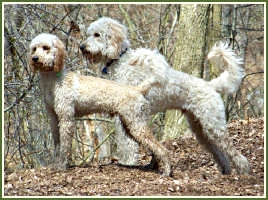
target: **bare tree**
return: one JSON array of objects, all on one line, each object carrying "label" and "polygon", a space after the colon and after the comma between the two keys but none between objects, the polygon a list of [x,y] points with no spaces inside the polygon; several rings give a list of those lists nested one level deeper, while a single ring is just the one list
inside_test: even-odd
[{"label": "bare tree", "polygon": [[[128,27],[129,35],[133,48],[144,47],[153,49],[157,48],[165,56],[172,67],[205,79],[209,80],[218,75],[217,67],[206,63],[205,56],[208,50],[215,41],[225,39],[231,41],[245,59],[245,69],[247,73],[239,92],[231,97],[226,98],[226,110],[230,120],[236,118],[263,117],[264,91],[264,40],[264,6],[260,4],[205,5],[199,4],[139,4],[135,5],[119,4],[90,4],[86,5],[72,4],[7,4],[3,5],[4,15],[4,82],[4,162],[6,171],[16,168],[30,168],[48,164],[51,159],[53,144],[45,110],[39,88],[39,76],[30,71],[27,54],[29,43],[33,37],[42,32],[47,32],[55,34],[65,42],[68,55],[66,62],[66,67],[74,71],[78,71],[83,74],[96,76],[98,66],[90,67],[79,51],[79,44],[84,39],[87,26],[101,16],[108,16],[120,21]],[[88,150],[91,146],[83,124],[84,119],[99,123],[103,128],[103,136],[99,144],[108,136],[112,147],[116,145],[114,141],[112,132],[114,124],[107,116],[90,117],[86,116],[82,119],[77,119],[77,132],[74,138],[73,153],[74,164],[79,164],[90,161],[92,153]],[[187,130],[187,125],[179,112],[170,111],[166,113],[160,113],[152,117],[152,126],[159,139],[165,138],[168,133],[173,137]],[[166,135],[163,137],[162,131],[166,131]]]},{"label": "bare tree", "polygon": [[[199,4],[192,4],[190,5],[181,5],[180,8],[179,24],[177,36],[178,40],[177,39],[176,47],[174,55],[175,56],[173,66],[176,70],[181,70],[194,75],[195,76],[201,77],[201,71],[203,71],[205,58],[205,54],[207,43],[206,39],[207,35],[209,12],[210,4],[203,5]],[[179,111],[167,111],[165,118],[165,135],[164,139],[168,137],[176,137],[179,133],[183,133],[187,128],[187,124],[184,118],[182,113]]]}]

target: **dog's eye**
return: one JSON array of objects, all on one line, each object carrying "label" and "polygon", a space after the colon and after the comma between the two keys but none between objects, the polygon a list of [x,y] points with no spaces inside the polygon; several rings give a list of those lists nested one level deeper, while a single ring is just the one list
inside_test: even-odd
[{"label": "dog's eye", "polygon": [[100,37],[100,34],[98,33],[94,33],[94,37]]},{"label": "dog's eye", "polygon": [[36,50],[36,47],[35,46],[32,50],[33,54]]},{"label": "dog's eye", "polygon": [[43,46],[43,50],[49,50],[51,48],[48,46]]}]

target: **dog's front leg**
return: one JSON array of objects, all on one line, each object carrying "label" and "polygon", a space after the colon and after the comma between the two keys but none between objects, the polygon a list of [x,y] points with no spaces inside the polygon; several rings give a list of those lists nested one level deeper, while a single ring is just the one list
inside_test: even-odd
[{"label": "dog's front leg", "polygon": [[70,165],[72,158],[71,160],[72,140],[73,136],[75,127],[75,125],[73,117],[63,116],[65,117],[60,118],[59,121],[60,142],[60,154],[56,162],[56,167],[59,169],[67,169]]},{"label": "dog's front leg", "polygon": [[58,158],[60,154],[60,137],[59,128],[58,124],[59,124],[58,118],[54,110],[50,107],[47,105],[46,107],[47,113],[49,120],[50,125],[53,138],[54,146],[54,150],[53,161],[48,164],[50,164],[55,163]]},{"label": "dog's front leg", "polygon": [[139,146],[132,138],[127,135],[127,131],[123,125],[121,121],[119,116],[116,115],[115,118],[115,133],[114,137],[116,142],[116,145],[117,147],[115,152],[113,152],[113,157],[117,158],[119,163],[123,165],[137,165],[139,157]]},{"label": "dog's front leg", "polygon": [[75,115],[74,106],[72,100],[72,98],[68,98],[68,96],[67,95],[64,102],[60,101],[56,101],[61,103],[60,104],[56,104],[55,109],[58,117],[59,123],[59,129],[60,137],[59,135],[60,141],[60,153],[59,158],[56,162],[56,168],[61,169],[66,169],[70,166],[71,160],[72,140],[74,134],[75,128],[74,113]]}]

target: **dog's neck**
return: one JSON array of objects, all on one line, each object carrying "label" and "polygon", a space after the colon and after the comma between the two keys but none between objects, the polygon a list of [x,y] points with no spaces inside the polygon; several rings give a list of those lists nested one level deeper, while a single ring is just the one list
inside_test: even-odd
[{"label": "dog's neck", "polygon": [[102,68],[102,73],[105,74],[107,74],[107,68],[111,66],[113,63],[117,61],[127,52],[128,48],[127,48],[123,50],[119,56],[119,58],[115,59],[108,60],[105,65],[103,69]]},{"label": "dog's neck", "polygon": [[40,81],[42,82],[39,82],[43,85],[52,84],[53,86],[55,82],[60,81],[63,79],[64,75],[66,72],[66,71],[63,66],[63,69],[61,71],[57,72],[53,71],[41,72],[40,70],[39,74],[40,72]]}]

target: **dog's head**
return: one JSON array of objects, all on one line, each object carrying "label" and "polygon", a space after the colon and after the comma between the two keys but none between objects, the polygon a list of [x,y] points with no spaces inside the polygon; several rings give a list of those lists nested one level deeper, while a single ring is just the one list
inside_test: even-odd
[{"label": "dog's head", "polygon": [[39,71],[44,72],[52,71],[59,72],[63,69],[64,65],[64,59],[66,54],[64,45],[62,41],[56,36],[51,34],[46,33],[42,33],[37,36],[31,41],[30,46],[30,50],[29,61],[31,68],[33,72]]},{"label": "dog's head", "polygon": [[92,23],[89,27],[87,31],[87,38],[80,46],[82,53],[89,59],[91,63],[98,63],[106,58],[111,59],[118,59],[121,53],[125,51],[130,45],[127,34],[127,28],[115,20],[107,17],[103,17],[98,20]]}]

